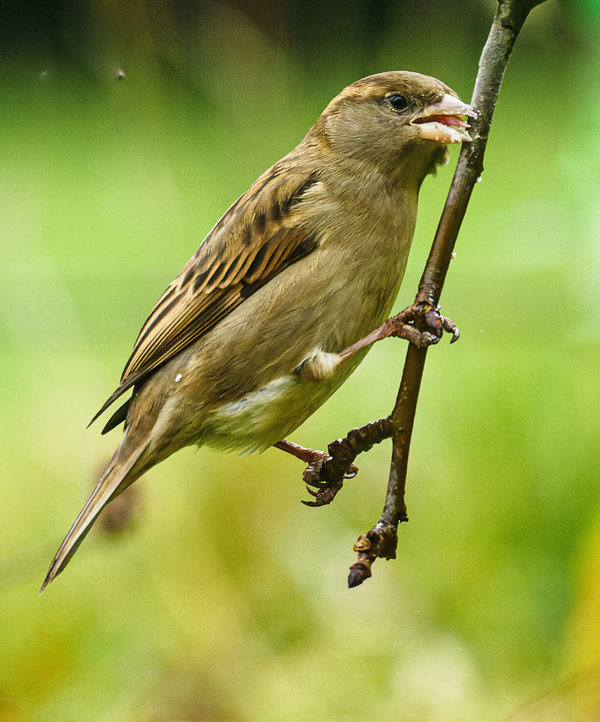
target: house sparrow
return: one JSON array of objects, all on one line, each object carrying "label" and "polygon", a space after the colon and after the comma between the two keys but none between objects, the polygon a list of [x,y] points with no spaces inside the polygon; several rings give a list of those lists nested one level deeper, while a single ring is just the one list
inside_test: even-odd
[{"label": "house sparrow", "polygon": [[338,388],[364,357],[366,349],[343,353],[387,317],[398,293],[415,227],[418,193],[424,177],[447,158],[446,144],[470,140],[465,118],[475,112],[438,79],[411,72],[394,71],[373,75],[354,82],[333,99],[299,145],[269,169],[228,209],[157,303],[142,328],[119,384],[94,419],[131,387],[133,396],[112,415],[104,432],[125,421],[124,434],[114,454],[53,559],[41,590],[63,569],[104,507],[142,474],[180,448],[193,444],[251,452],[275,445],[304,459],[311,453],[284,440]]}]

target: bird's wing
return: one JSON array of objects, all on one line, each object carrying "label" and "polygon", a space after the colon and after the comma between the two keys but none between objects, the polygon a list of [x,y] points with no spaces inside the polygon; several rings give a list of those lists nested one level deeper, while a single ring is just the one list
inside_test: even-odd
[{"label": "bird's wing", "polygon": [[316,247],[318,239],[293,221],[293,211],[307,191],[318,182],[316,174],[294,171],[281,161],[264,174],[231,207],[219,221],[190,260],[160,298],[142,328],[123,372],[120,384],[93,418],[91,423],[111,405],[120,395],[208,331],[247,298],[290,264],[309,253]]}]

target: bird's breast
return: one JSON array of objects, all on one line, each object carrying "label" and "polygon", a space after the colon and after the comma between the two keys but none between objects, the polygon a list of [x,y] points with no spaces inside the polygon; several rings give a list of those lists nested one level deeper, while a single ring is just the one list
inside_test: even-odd
[{"label": "bird's breast", "polygon": [[324,229],[318,249],[307,259],[308,273],[321,278],[323,302],[327,304],[329,318],[339,319],[331,331],[329,351],[338,351],[354,342],[384,320],[389,313],[397,295],[404,272],[414,230],[417,203],[399,194],[392,196],[381,194],[380,198],[370,198],[370,204],[360,197],[349,202],[339,203]]}]

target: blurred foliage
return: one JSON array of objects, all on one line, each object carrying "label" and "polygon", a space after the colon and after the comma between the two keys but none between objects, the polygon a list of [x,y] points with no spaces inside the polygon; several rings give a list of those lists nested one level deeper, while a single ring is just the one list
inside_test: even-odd
[{"label": "blurred foliage", "polygon": [[[398,67],[439,76],[467,100],[494,7],[492,0],[457,2],[324,2],[63,1],[5,4],[1,38],[0,151],[0,366],[3,401],[0,411],[3,499],[0,511],[0,721],[327,720],[501,720],[517,709],[518,719],[597,719],[600,694],[599,350],[599,112],[597,98],[599,7],[597,1],[547,2],[535,10],[519,40],[497,108],[483,178],[472,199],[444,296],[444,310],[461,326],[462,340],[429,353],[409,470],[409,523],[401,526],[397,561],[376,563],[373,579],[355,591],[344,589],[352,544],[376,520],[382,507],[390,449],[384,444],[359,460],[361,472],[327,509],[305,509],[300,464],[277,451],[246,458],[185,449],[154,470],[137,487],[131,528],[118,534],[94,531],[65,573],[40,599],[35,594],[53,552],[118,439],[84,426],[117,381],[136,334],[155,300],[226,207],[270,164],[295,145],[337,90],[361,75]],[[387,413],[392,406],[404,353],[401,342],[380,343],[344,388],[292,438],[321,448],[348,429]],[[452,173],[450,167],[425,183],[414,249],[398,306],[411,301]]]}]

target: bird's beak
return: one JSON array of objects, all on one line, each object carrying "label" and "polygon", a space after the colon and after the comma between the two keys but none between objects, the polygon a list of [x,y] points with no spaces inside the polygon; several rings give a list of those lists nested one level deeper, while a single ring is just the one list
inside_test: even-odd
[{"label": "bird's beak", "polygon": [[444,94],[440,102],[426,107],[421,115],[410,122],[418,127],[421,138],[443,144],[464,142],[473,140],[467,131],[469,127],[465,119],[469,117],[473,118],[477,117],[477,113],[470,105],[463,103],[460,99],[448,94]]}]

